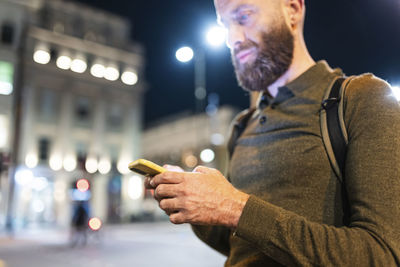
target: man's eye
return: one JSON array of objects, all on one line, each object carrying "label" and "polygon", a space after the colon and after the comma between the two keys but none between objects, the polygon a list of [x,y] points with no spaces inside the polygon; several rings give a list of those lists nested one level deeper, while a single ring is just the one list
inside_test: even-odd
[{"label": "man's eye", "polygon": [[249,18],[250,17],[250,13],[243,13],[239,15],[238,18],[238,22],[241,24],[245,23]]}]

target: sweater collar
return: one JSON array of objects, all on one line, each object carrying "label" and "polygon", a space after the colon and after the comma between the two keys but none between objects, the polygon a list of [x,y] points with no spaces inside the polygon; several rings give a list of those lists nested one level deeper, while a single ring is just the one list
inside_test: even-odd
[{"label": "sweater collar", "polygon": [[318,84],[325,79],[327,75],[334,73],[338,75],[342,75],[344,73],[339,69],[332,69],[325,60],[319,61],[295,79],[284,86],[278,88],[278,93],[275,98],[271,97],[269,93],[265,92],[261,94],[258,100],[257,105],[261,110],[270,104],[277,105],[290,98],[296,95],[299,95],[309,88],[316,84]]}]

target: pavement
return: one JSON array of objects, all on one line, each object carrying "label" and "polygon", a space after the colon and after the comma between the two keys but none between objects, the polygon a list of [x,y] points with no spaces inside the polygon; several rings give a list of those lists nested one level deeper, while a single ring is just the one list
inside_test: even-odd
[{"label": "pavement", "polygon": [[169,222],[159,222],[155,223],[139,223],[123,225],[104,226],[99,232],[91,233],[88,237],[86,245],[71,246],[69,240],[69,231],[64,229],[31,229],[18,232],[12,239],[5,236],[0,236],[0,267],[81,267],[152,267],[156,266],[171,267],[220,267],[224,265],[225,257],[202,243],[192,232],[189,225],[174,225]]}]

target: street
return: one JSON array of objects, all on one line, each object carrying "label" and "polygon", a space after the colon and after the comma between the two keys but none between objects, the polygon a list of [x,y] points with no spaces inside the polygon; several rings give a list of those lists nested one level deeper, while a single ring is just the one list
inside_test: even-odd
[{"label": "street", "polygon": [[143,267],[163,266],[168,267],[222,267],[225,257],[205,245],[194,236],[189,225],[174,225],[168,222],[160,222],[156,223],[147,223],[107,226],[102,228],[100,232],[90,235],[86,246],[71,247],[68,242],[69,232],[57,230],[32,230],[20,233],[12,240],[1,236],[0,243],[0,258],[4,263],[0,262],[0,266],[13,267],[62,267],[66,266],[83,267],[122,267],[126,266]]}]

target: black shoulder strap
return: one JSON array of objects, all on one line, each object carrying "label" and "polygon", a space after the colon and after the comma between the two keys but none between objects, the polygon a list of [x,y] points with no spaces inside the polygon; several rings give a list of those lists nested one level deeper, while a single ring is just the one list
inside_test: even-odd
[{"label": "black shoulder strap", "polygon": [[336,79],[332,86],[329,87],[322,102],[322,108],[320,114],[321,132],[324,144],[332,167],[339,180],[343,183],[343,176],[344,172],[347,147],[347,136],[346,129],[344,125],[343,103],[342,98],[344,94],[344,89],[347,84],[346,80],[350,80],[349,78],[341,77]]}]

